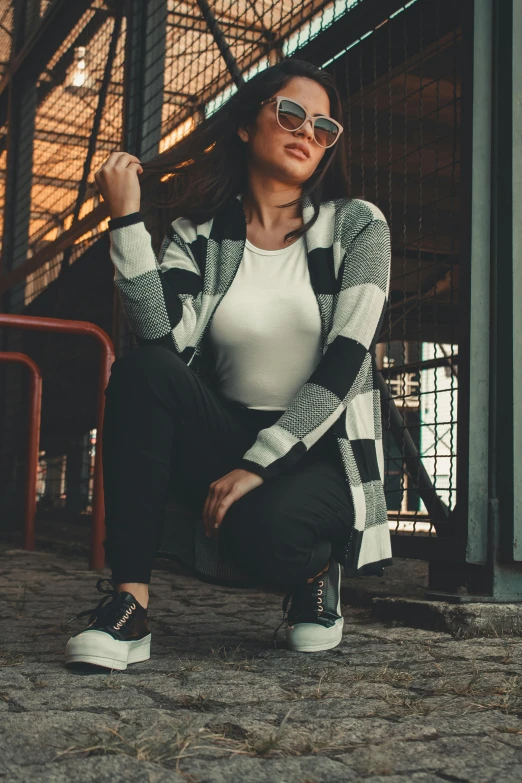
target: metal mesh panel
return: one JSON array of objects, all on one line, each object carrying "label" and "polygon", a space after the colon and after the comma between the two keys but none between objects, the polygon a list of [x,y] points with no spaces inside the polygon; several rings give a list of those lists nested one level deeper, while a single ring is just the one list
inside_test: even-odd
[{"label": "metal mesh panel", "polygon": [[53,4],[54,0],[29,0],[25,5],[24,39],[28,39],[37,29],[43,18]]},{"label": "metal mesh panel", "polygon": [[[100,203],[100,197],[94,182],[94,174],[110,152],[117,147],[122,131],[122,111],[125,19],[122,20],[121,32],[117,37],[106,95],[100,95],[116,20],[108,12],[102,0],[97,0],[84,15],[48,64],[38,80],[40,99],[35,121],[29,242],[31,255],[51,243],[74,223],[75,209],[80,219]],[[65,254],[60,253],[26,278],[25,305],[29,304],[60,272]],[[108,228],[105,219],[79,237],[69,251],[70,264]],[[78,206],[78,191],[84,175],[86,179],[84,196]],[[101,104],[102,110],[95,136],[96,113]]]},{"label": "metal mesh panel", "polygon": [[[4,77],[9,65],[11,55],[12,39],[13,15],[13,8],[12,3],[7,0],[3,0],[0,4],[0,80]],[[3,218],[5,195],[6,149],[5,144],[0,146],[0,238],[3,232]],[[6,122],[0,128],[0,137],[5,138],[7,130]],[[0,251],[1,249],[1,237],[0,239]]]},{"label": "metal mesh panel", "polygon": [[[344,71],[349,97],[347,140],[349,154],[352,192],[381,206],[391,227],[393,257],[390,302],[376,356],[402,424],[392,427],[392,410],[387,409],[384,424],[387,503],[395,532],[434,532],[424,500],[439,497],[449,511],[455,507],[456,495],[458,348],[459,175],[461,34],[458,6],[451,15],[446,4],[411,3],[361,40],[350,46],[344,58]],[[422,498],[406,467],[405,458],[410,453],[404,436],[407,431],[433,485]]]},{"label": "metal mesh panel", "polygon": [[9,65],[11,54],[12,37],[13,15],[13,6],[10,0],[3,0],[0,4],[0,78],[3,77]]},{"label": "metal mesh panel", "polygon": [[[456,506],[458,338],[459,180],[461,34],[460,5],[445,0],[379,3],[368,0],[256,2],[153,2],[118,22],[117,5],[95,0],[89,4],[40,69],[36,83],[34,122],[30,129],[32,165],[20,175],[19,187],[29,187],[30,205],[26,247],[20,238],[5,273],[36,258],[37,262],[10,291],[12,311],[45,304],[41,314],[61,316],[67,296],[66,282],[72,271],[107,239],[107,216],[99,214],[100,199],[92,177],[110,151],[120,149],[144,113],[159,117],[158,128],[142,138],[146,160],[166,150],[214,113],[237,88],[237,74],[247,79],[283,56],[297,56],[333,72],[346,111],[344,142],[350,162],[350,195],[372,201],[382,209],[391,227],[393,254],[390,303],[375,354],[384,382],[384,439],[387,500],[392,530],[397,534],[433,534],[433,513],[441,518]],[[55,509],[67,505],[62,490],[86,498],[82,510],[89,509],[88,493],[71,489],[74,475],[81,485],[90,460],[94,419],[86,428],[42,444],[41,492]],[[142,87],[125,61],[127,36],[139,33],[142,25],[148,27],[140,57],[146,65]],[[11,496],[20,496],[23,479],[23,450],[10,460],[4,453]],[[20,427],[11,408],[15,387],[4,393],[4,429]],[[116,317],[112,327],[122,352],[134,341]],[[94,295],[81,316],[99,323]],[[162,218],[151,213],[157,224],[152,236],[158,250],[162,237]],[[422,492],[412,467],[416,461],[426,472]],[[43,480],[48,467],[43,451],[53,460],[53,482]],[[9,58],[8,39],[0,37],[0,59]],[[75,466],[67,484],[66,452]],[[78,231],[69,242],[60,239],[78,225]],[[44,353],[48,358],[55,350],[52,336]],[[0,151],[0,165],[5,165],[5,152]]]}]

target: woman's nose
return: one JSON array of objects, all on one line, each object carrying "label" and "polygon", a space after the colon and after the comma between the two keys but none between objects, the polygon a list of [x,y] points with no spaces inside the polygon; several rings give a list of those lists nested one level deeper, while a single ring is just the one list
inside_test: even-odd
[{"label": "woman's nose", "polygon": [[303,126],[296,131],[297,132],[301,132],[306,133],[307,137],[313,138],[314,136],[313,120],[309,119],[308,119]]}]

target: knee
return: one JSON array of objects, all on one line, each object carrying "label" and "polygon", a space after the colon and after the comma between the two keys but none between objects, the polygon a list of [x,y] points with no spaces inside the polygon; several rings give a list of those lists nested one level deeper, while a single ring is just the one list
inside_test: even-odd
[{"label": "knee", "polygon": [[313,544],[314,534],[298,519],[293,520],[287,513],[283,518],[273,511],[269,515],[253,514],[251,507],[248,513],[242,513],[241,498],[229,508],[223,520],[220,535],[225,540],[228,550],[243,562],[247,562],[253,567],[272,565],[275,563],[298,562],[305,559]]},{"label": "knee", "polygon": [[248,493],[234,502],[228,509],[221,523],[218,536],[228,552],[234,559],[238,559],[244,562],[253,553],[259,550],[260,539],[259,532],[260,520],[251,504],[251,499]]},{"label": "knee", "polygon": [[284,518],[274,518],[269,526],[268,531],[271,549],[273,556],[281,561],[297,562],[306,558],[310,550],[316,542],[316,536],[312,528],[307,525],[302,519],[294,518],[291,514],[287,514]]},{"label": "knee", "polygon": [[[229,525],[225,525],[227,511],[220,533],[226,556],[267,584],[289,585],[302,583],[304,579],[318,572],[319,568],[310,564],[310,557],[316,550],[302,538],[302,531],[295,531],[299,534],[292,538],[290,526],[286,526],[284,532],[274,524],[253,527],[248,524],[236,524],[230,516]],[[324,559],[321,555],[321,564]]]}]

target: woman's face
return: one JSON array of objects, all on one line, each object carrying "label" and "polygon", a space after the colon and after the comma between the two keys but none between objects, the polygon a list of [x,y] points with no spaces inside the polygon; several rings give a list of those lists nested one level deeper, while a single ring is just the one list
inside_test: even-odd
[{"label": "woman's face", "polygon": [[[312,120],[308,120],[302,128],[292,132],[282,129],[276,118],[276,101],[261,107],[254,127],[238,129],[238,134],[243,141],[248,143],[248,154],[249,168],[260,169],[263,173],[288,184],[299,185],[305,182],[314,172],[326,151],[315,142],[312,125]],[[286,85],[275,93],[297,101],[312,115],[320,114],[330,116],[330,103],[327,91],[315,81],[302,77],[293,77]],[[297,141],[305,145],[309,157],[304,158],[290,151],[287,146]]]}]

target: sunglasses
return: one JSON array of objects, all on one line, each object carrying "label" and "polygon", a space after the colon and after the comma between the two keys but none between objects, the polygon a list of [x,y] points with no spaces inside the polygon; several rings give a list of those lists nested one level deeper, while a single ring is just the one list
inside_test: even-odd
[{"label": "sunglasses", "polygon": [[335,120],[327,116],[315,116],[308,114],[304,107],[296,101],[280,95],[262,101],[260,105],[263,106],[276,100],[276,116],[278,124],[284,129],[292,132],[302,128],[308,119],[312,119],[314,139],[319,146],[326,148],[333,146],[337,141],[343,131],[343,127]]}]

